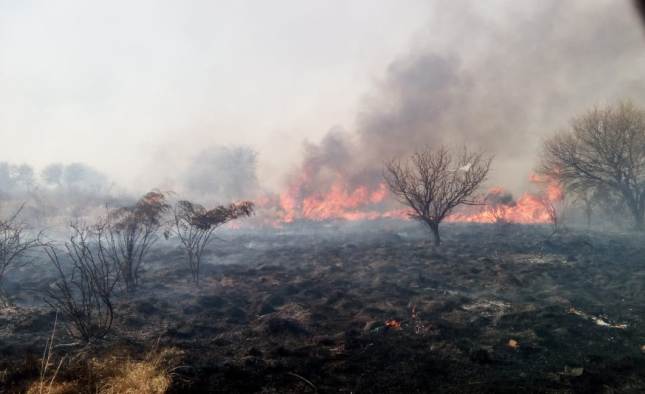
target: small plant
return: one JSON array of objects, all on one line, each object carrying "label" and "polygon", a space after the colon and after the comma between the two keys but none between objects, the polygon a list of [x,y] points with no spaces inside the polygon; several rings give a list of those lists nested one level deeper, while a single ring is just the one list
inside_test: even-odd
[{"label": "small plant", "polygon": [[128,293],[134,292],[140,283],[140,272],[146,255],[158,238],[157,234],[162,225],[162,218],[164,214],[170,207],[164,194],[158,191],[151,191],[143,196],[137,203],[132,206],[119,208],[109,213],[105,232],[101,242],[104,252],[117,263],[122,282]]},{"label": "small plant", "polygon": [[25,262],[25,258],[29,251],[41,245],[40,238],[40,234],[34,237],[28,237],[25,225],[17,219],[22,211],[22,206],[6,219],[0,219],[0,306],[9,304],[9,298],[1,289],[4,277],[8,270]]},{"label": "small plant", "polygon": [[88,342],[96,338],[102,338],[108,333],[111,327],[114,315],[112,296],[119,278],[118,269],[114,261],[106,252],[101,242],[107,231],[106,226],[102,225],[91,228],[81,225],[72,225],[72,234],[69,240],[65,245],[66,257],[71,263],[71,269],[67,269],[63,260],[54,246],[46,246],[45,251],[58,274],[58,279],[53,288],[48,293],[47,301],[52,308],[61,311],[69,324],[68,331],[71,335]]},{"label": "small plant", "polygon": [[547,197],[543,197],[541,200],[548,218],[548,223],[550,226],[550,232],[548,236],[547,235],[547,240],[550,239],[562,231],[564,227],[562,222],[563,206],[563,200],[553,200]]},{"label": "small plant", "polygon": [[193,281],[197,284],[199,283],[201,261],[203,253],[206,247],[212,239],[212,235],[215,230],[222,225],[230,221],[246,216],[252,215],[254,211],[254,206],[252,202],[246,201],[226,206],[222,205],[209,210],[200,205],[184,200],[177,202],[174,211],[174,222],[173,231],[180,241],[186,254]]},{"label": "small plant", "polygon": [[509,211],[517,205],[513,198],[512,194],[498,188],[489,191],[484,200],[486,213],[490,214],[491,222],[501,232],[505,232],[513,223],[512,217],[509,215]]}]

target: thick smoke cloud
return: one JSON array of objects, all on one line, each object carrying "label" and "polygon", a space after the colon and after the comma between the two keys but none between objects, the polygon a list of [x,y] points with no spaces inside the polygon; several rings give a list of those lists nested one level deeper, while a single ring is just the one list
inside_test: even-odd
[{"label": "thick smoke cloud", "polygon": [[505,11],[500,15],[491,16],[475,1],[441,2],[429,27],[409,52],[391,63],[384,78],[366,98],[358,118],[357,135],[340,138],[335,128],[317,149],[306,149],[305,168],[313,161],[319,174],[341,168],[353,179],[361,176],[365,183],[379,182],[383,160],[403,155],[427,144],[467,145],[485,149],[496,155],[491,181],[516,191],[524,188],[538,153],[541,140],[556,129],[567,126],[571,117],[593,106],[627,97],[645,105],[645,42],[637,15],[628,1],[551,1],[532,2],[498,1]]}]

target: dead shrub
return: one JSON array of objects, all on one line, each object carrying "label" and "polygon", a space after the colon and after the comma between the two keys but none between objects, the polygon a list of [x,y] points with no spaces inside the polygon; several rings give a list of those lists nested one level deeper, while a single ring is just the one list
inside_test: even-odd
[{"label": "dead shrub", "polygon": [[144,260],[151,247],[156,243],[158,230],[162,227],[162,219],[165,212],[171,207],[166,203],[166,195],[156,189],[142,196],[134,205],[119,208],[111,211],[108,216],[108,226],[103,242],[105,253],[117,263],[122,283],[128,293],[134,292],[140,284],[140,276]]},{"label": "dead shrub", "polygon": [[41,245],[41,233],[34,236],[30,236],[24,223],[20,222],[18,218],[23,209],[23,205],[7,218],[0,218],[0,306],[9,305],[9,296],[4,294],[1,287],[6,273],[10,269],[21,265],[27,262],[26,257],[30,251]]},{"label": "dead shrub", "polygon": [[[60,255],[52,245],[45,247],[46,254],[58,273],[58,279],[49,290],[46,301],[53,309],[61,312],[66,320],[68,332],[71,336],[80,338],[86,342],[99,338],[103,338],[110,330],[114,316],[114,312],[112,300],[114,289],[119,277],[113,260],[106,256],[101,241],[105,233],[105,227],[101,226],[90,227],[83,225],[71,225],[72,234],[65,246],[65,256]],[[67,268],[66,259],[71,263],[71,267]]]},{"label": "dead shrub", "polygon": [[[221,205],[209,210],[198,204],[183,200],[177,203],[174,209],[174,221],[171,232],[178,238],[186,254],[193,281],[199,285],[200,273],[203,252],[213,238],[213,232],[222,225],[239,218],[252,216],[254,209],[254,204],[249,201],[244,201],[237,203],[232,203],[227,206]],[[169,231],[166,236],[170,235]]]}]

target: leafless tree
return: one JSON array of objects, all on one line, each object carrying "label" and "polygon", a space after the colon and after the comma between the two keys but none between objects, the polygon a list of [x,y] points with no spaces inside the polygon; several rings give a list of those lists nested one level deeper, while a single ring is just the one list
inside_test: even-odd
[{"label": "leafless tree", "polygon": [[493,158],[483,152],[474,152],[464,148],[459,153],[451,152],[443,146],[436,149],[427,148],[417,152],[404,161],[394,160],[386,164],[384,177],[392,193],[404,204],[408,205],[412,210],[409,215],[413,218],[425,223],[430,229],[433,235],[435,246],[440,244],[439,224],[456,207],[462,204],[477,204],[473,196],[487,176]]},{"label": "leafless tree", "polygon": [[561,182],[569,190],[589,190],[607,188],[620,197],[628,208],[638,230],[645,230],[645,110],[638,108],[630,102],[622,102],[617,105],[594,109],[579,117],[573,119],[571,129],[560,132],[545,142],[539,171]]},{"label": "leafless tree", "polygon": [[198,284],[199,282],[201,261],[204,250],[212,239],[212,235],[215,230],[222,225],[230,221],[243,217],[252,215],[254,211],[254,206],[252,202],[246,201],[225,206],[221,205],[209,210],[200,205],[185,200],[181,200],[175,205],[174,212],[174,222],[173,231],[180,241],[186,253],[193,281]]},{"label": "leafless tree", "polygon": [[594,197],[595,191],[592,189],[585,188],[585,189],[579,188],[571,191],[574,198],[574,202],[581,208],[584,215],[586,225],[587,229],[591,228],[592,220],[594,212],[594,207],[599,204]]},{"label": "leafless tree", "polygon": [[[109,256],[102,242],[109,230],[104,224],[91,228],[86,225],[71,225],[72,232],[69,241],[65,243],[64,259],[59,253],[55,247],[51,245],[45,247],[45,251],[58,274],[58,279],[48,292],[47,301],[51,307],[59,311],[65,316],[68,330],[71,335],[87,341],[105,336],[110,330],[114,315],[112,296],[119,277],[118,267],[114,259]],[[66,264],[67,259],[71,264]]]},{"label": "leafless tree", "polygon": [[0,305],[8,303],[8,298],[3,292],[1,287],[3,282],[4,277],[8,270],[22,263],[25,263],[25,258],[29,251],[40,245],[40,234],[33,237],[29,236],[25,225],[18,219],[23,207],[22,206],[6,219],[0,219]]},{"label": "leafless tree", "polygon": [[157,233],[161,227],[164,213],[170,209],[170,205],[166,201],[165,195],[158,191],[151,191],[143,196],[136,204],[111,211],[108,215],[107,231],[102,240],[102,245],[107,254],[118,263],[119,272],[127,292],[133,292],[139,284],[142,264],[149,249],[158,239]]}]

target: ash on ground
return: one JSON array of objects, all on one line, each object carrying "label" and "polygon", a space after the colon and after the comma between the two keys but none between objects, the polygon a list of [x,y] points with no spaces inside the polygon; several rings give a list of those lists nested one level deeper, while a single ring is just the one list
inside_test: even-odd
[{"label": "ash on ground", "polygon": [[[182,253],[170,245],[158,244],[147,264],[142,287],[135,295],[118,299],[113,333],[93,347],[96,353],[119,347],[135,353],[149,343],[178,348],[184,353],[170,392],[379,392],[609,392],[645,392],[645,254],[643,235],[570,231],[547,237],[548,231],[537,226],[446,225],[444,245],[437,249],[428,243],[427,234],[413,225],[392,223],[373,225],[294,225],[284,229],[260,232],[230,231],[211,248],[199,288],[192,284]],[[6,392],[19,391],[21,385],[38,375],[37,361],[51,331],[54,314],[38,296],[53,282],[42,260],[13,273],[5,291],[14,295],[13,306],[0,310],[0,369]],[[69,343],[73,353],[74,342],[60,333],[59,344]]]}]

